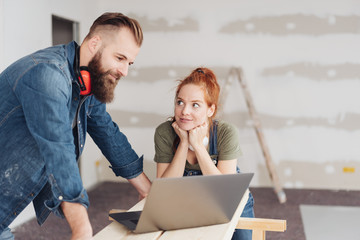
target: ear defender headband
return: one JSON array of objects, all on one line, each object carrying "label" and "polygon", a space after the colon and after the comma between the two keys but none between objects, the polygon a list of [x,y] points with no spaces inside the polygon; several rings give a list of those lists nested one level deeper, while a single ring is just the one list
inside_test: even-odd
[{"label": "ear defender headband", "polygon": [[77,75],[80,86],[80,95],[86,96],[87,95],[91,95],[91,81],[90,74],[88,70],[88,67],[82,66],[80,68],[80,46],[78,46],[75,53],[74,70],[76,75]]}]

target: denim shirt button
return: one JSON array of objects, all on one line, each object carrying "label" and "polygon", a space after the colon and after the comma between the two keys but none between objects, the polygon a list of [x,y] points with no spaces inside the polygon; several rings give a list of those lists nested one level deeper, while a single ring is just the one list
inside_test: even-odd
[{"label": "denim shirt button", "polygon": [[59,196],[58,198],[61,202],[63,200],[63,196]]},{"label": "denim shirt button", "polygon": [[80,147],[83,148],[83,144],[81,144]]},{"label": "denim shirt button", "polygon": [[78,123],[80,124],[81,122],[79,119]]}]

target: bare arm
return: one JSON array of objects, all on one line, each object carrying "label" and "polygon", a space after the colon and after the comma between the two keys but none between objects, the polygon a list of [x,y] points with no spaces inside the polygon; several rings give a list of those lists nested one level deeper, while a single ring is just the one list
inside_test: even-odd
[{"label": "bare arm", "polygon": [[157,178],[176,177],[182,177],[184,172],[188,150],[189,143],[188,142],[188,132],[181,129],[179,127],[175,121],[172,125],[172,126],[177,134],[179,136],[180,140],[178,147],[172,160],[170,163],[157,163]]},{"label": "bare arm", "polygon": [[195,148],[195,153],[201,170],[204,176],[205,175],[209,175],[228,174],[232,174],[236,173],[236,171],[237,159],[230,160],[218,161],[218,163],[216,167],[209,155],[209,154],[204,146],[200,146],[199,148]]},{"label": "bare arm", "polygon": [[206,148],[202,142],[208,131],[208,127],[206,123],[202,125],[189,131],[189,143],[193,146],[196,157],[203,175],[210,175],[227,174],[231,174],[236,173],[236,169],[237,161],[236,159],[223,161],[218,161],[217,167],[215,166]]},{"label": "bare arm", "polygon": [[180,142],[176,152],[171,163],[157,163],[157,178],[176,177],[182,177],[184,172],[188,150],[188,144],[184,144],[183,142]]},{"label": "bare arm", "polygon": [[70,226],[72,233],[72,235],[71,240],[87,240],[92,238],[92,234],[93,234],[91,225],[89,219],[88,215],[87,210],[84,206],[78,203],[62,202],[61,207],[66,219]]},{"label": "bare arm", "polygon": [[151,183],[147,176],[146,176],[144,172],[142,173],[136,177],[128,180],[135,188],[139,193],[140,197],[140,199],[144,198],[148,195],[151,185]]}]

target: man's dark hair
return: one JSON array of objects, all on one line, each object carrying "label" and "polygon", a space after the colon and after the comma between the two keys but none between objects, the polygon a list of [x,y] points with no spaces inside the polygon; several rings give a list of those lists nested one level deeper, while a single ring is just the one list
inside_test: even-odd
[{"label": "man's dark hair", "polygon": [[114,30],[119,29],[123,27],[127,27],[133,34],[136,42],[139,47],[141,46],[143,39],[143,35],[141,27],[137,20],[128,17],[121,13],[116,13],[108,12],[103,14],[95,20],[89,31],[88,35],[84,38],[87,39],[91,39],[94,35],[100,31],[107,30]]}]

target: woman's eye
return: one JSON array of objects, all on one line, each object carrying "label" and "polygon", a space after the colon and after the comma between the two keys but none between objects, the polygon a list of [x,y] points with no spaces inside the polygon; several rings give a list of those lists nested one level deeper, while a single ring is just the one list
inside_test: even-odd
[{"label": "woman's eye", "polygon": [[179,100],[177,101],[177,105],[183,105],[183,101]]},{"label": "woman's eye", "polygon": [[193,107],[197,108],[201,106],[197,103],[195,103],[194,102]]}]

